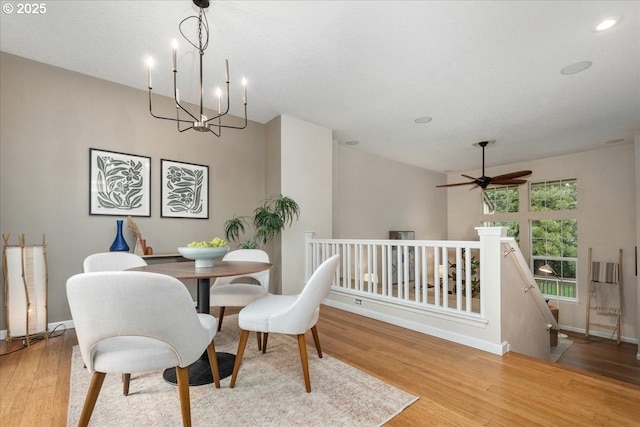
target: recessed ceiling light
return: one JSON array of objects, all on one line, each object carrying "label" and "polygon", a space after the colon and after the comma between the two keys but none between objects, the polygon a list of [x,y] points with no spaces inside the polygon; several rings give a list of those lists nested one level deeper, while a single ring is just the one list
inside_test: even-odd
[{"label": "recessed ceiling light", "polygon": [[355,140],[348,140],[350,141],[345,141],[344,143],[345,145],[354,146],[359,144],[359,141]]},{"label": "recessed ceiling light", "polygon": [[415,123],[422,124],[427,123],[431,121],[432,121],[432,117],[424,116],[426,117],[419,117],[414,120]]},{"label": "recessed ceiling light", "polygon": [[569,75],[579,73],[591,67],[592,63],[591,61],[581,61],[569,65],[563,68],[560,72],[564,75]]},{"label": "recessed ceiling light", "polygon": [[595,28],[596,31],[604,31],[611,28],[617,24],[621,21],[621,17],[609,17],[599,23]]}]

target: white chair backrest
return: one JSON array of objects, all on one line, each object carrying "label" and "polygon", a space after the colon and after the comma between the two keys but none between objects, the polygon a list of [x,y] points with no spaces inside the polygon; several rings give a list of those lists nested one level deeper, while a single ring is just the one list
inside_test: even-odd
[{"label": "white chair backrest", "polygon": [[110,271],[122,271],[131,268],[145,266],[147,265],[146,261],[138,255],[126,252],[105,252],[90,255],[83,261],[83,269],[85,273],[91,272]]},{"label": "white chair backrest", "polygon": [[203,349],[190,344],[207,340],[208,333],[202,325],[194,308],[191,296],[182,282],[170,276],[145,272],[96,272],[77,274],[68,279],[66,286],[68,300],[81,352],[86,366],[92,371],[92,350],[97,343],[106,338],[128,336],[153,338],[168,343],[174,347],[179,359],[196,361]]},{"label": "white chair backrest", "polygon": [[282,321],[285,326],[288,323],[307,325],[303,331],[314,325],[309,325],[310,321],[324,298],[328,295],[337,269],[340,261],[340,255],[336,254],[326,260],[316,269],[291,307],[284,312],[278,314],[270,319],[270,324],[275,324]]},{"label": "white chair backrest", "polygon": [[[223,258],[223,261],[245,261],[269,263],[269,256],[265,251],[258,249],[238,249],[227,253]],[[214,287],[229,284],[231,281],[240,277],[249,277],[257,280],[266,291],[269,292],[269,287],[270,269],[268,269],[260,272],[238,276],[223,277],[217,278],[213,285]]]}]

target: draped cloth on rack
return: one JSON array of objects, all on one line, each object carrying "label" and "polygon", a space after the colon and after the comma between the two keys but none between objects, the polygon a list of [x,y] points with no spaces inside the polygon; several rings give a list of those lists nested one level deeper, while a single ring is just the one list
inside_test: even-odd
[{"label": "draped cloth on rack", "polygon": [[592,262],[590,287],[589,291],[595,298],[595,309],[598,314],[609,314],[618,315],[622,313],[621,308],[621,295],[619,281],[619,266],[617,263],[605,262]]}]

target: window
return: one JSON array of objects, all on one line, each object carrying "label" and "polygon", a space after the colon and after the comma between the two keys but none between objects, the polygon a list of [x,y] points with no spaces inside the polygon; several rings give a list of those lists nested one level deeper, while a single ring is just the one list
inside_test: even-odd
[{"label": "window", "polygon": [[519,188],[516,186],[508,186],[506,187],[502,187],[491,189],[487,189],[483,190],[483,206],[484,214],[510,213],[519,212]]},{"label": "window", "polygon": [[539,211],[574,210],[577,208],[577,202],[576,179],[561,180],[537,183],[532,183],[530,187],[530,209],[532,212]]},{"label": "window", "polygon": [[496,188],[486,189],[482,191],[483,213],[487,215],[495,215],[501,218],[498,220],[483,221],[482,226],[489,227],[508,227],[507,236],[512,237],[519,243],[519,222],[516,220],[502,220],[503,214],[519,213],[519,186],[506,186]]},{"label": "window", "polygon": [[[545,212],[554,211],[554,219],[548,219],[530,220],[531,266],[535,278],[542,293],[549,298],[559,298],[565,300],[577,300],[577,255],[578,251],[577,232],[578,226],[574,211],[577,207],[576,179],[532,183],[530,187],[530,212]],[[539,268],[548,263],[557,275],[541,272]]]},{"label": "window", "polygon": [[[577,219],[567,219],[565,220],[531,220],[531,250],[534,275],[540,289],[545,296],[576,299],[577,263]],[[548,263],[558,275],[558,281],[553,274],[544,274],[539,268]]]}]

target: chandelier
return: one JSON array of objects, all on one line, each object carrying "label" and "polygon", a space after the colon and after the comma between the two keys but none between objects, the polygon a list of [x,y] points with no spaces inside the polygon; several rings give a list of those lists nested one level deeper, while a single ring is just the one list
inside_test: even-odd
[{"label": "chandelier", "polygon": [[[191,129],[201,132],[210,132],[219,137],[223,128],[236,129],[244,129],[247,125],[247,95],[246,80],[243,79],[243,94],[242,101],[244,105],[244,126],[234,126],[222,124],[222,117],[228,114],[230,106],[229,92],[230,84],[228,60],[225,60],[226,104],[226,109],[222,110],[223,103],[221,88],[216,88],[215,95],[217,102],[217,114],[209,119],[204,113],[204,107],[203,100],[205,96],[203,86],[203,59],[204,53],[208,46],[209,36],[209,29],[205,11],[209,4],[209,0],[192,0],[199,9],[199,16],[190,16],[182,20],[179,25],[179,30],[184,39],[199,52],[199,82],[200,96],[199,113],[193,113],[181,104],[179,90],[177,86],[177,53],[178,45],[176,40],[173,41],[173,52],[172,63],[174,95],[176,110],[176,118],[166,117],[154,114],[152,107],[152,74],[153,60],[149,59],[148,83],[149,99],[149,110],[152,117],[160,119],[175,121],[179,132],[183,132]],[[197,43],[185,35],[182,27],[188,21],[197,19],[198,24]]]}]

